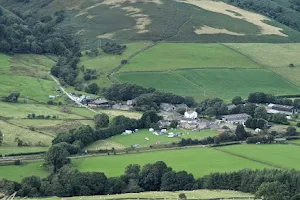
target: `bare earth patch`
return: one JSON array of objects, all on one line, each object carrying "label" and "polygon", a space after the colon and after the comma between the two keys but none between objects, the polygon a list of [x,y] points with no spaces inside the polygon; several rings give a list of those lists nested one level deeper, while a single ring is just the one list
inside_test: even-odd
[{"label": "bare earth patch", "polygon": [[232,35],[241,36],[245,35],[245,34],[233,32],[227,30],[223,28],[224,29],[220,29],[207,26],[203,26],[203,27],[197,29],[196,28],[194,32],[199,35],[204,34],[225,34]]},{"label": "bare earth patch", "polygon": [[119,6],[124,3],[136,3],[140,2],[145,3],[151,3],[162,4],[161,0],[105,0],[101,3],[107,5]]},{"label": "bare earth patch", "polygon": [[208,0],[177,0],[177,1],[197,6],[201,8],[206,10],[223,14],[230,16],[234,18],[245,20],[256,25],[260,27],[261,31],[261,35],[277,35],[285,37],[289,37],[286,34],[282,33],[282,29],[277,27],[272,26],[264,22],[264,20],[270,21],[270,19],[262,15],[250,12],[236,7],[225,3],[224,2]]},{"label": "bare earth patch", "polygon": [[107,34],[98,35],[97,38],[111,39],[114,37],[115,33],[105,33]]}]

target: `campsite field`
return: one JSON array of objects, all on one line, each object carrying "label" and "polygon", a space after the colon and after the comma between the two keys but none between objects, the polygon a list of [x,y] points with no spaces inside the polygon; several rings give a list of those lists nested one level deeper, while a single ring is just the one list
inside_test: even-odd
[{"label": "campsite field", "polygon": [[231,100],[235,96],[241,96],[245,98],[252,92],[261,92],[270,93],[275,95],[292,94],[299,94],[300,89],[285,80],[271,71],[260,69],[195,69],[193,70],[178,70],[170,72],[144,72],[122,73],[117,74],[117,78],[123,82],[128,82],[138,84],[147,87],[153,87],[164,92],[170,92],[185,96],[192,96],[197,100],[202,100],[211,97],[218,97],[227,101]]},{"label": "campsite field", "polygon": [[227,151],[231,153],[237,154],[248,158],[258,160],[265,163],[287,169],[300,169],[300,161],[299,157],[296,152],[300,150],[300,146],[289,144],[291,145],[238,145],[228,146],[220,148],[222,151],[222,149]]},{"label": "campsite field", "polygon": [[[212,199],[221,198],[225,200],[235,198],[233,199],[239,200],[247,198],[249,200],[253,199],[254,198],[252,194],[243,193],[234,191],[222,190],[194,190],[192,191],[187,191],[165,192],[149,192],[135,193],[131,193],[115,195],[111,195],[91,196],[82,197],[60,198],[56,197],[50,198],[43,198],[43,200],[79,200],[83,199],[88,200],[95,200],[104,199],[108,200],[119,199],[162,199],[178,199],[179,194],[183,193],[187,195],[187,199]],[[27,200],[41,200],[39,199],[34,199],[30,198]]]},{"label": "campsite field", "polygon": [[[87,150],[110,149],[113,147],[116,149],[118,149],[132,146],[138,144],[140,148],[141,147],[148,147],[151,145],[155,145],[156,143],[163,144],[169,144],[173,142],[177,142],[181,140],[182,138],[201,139],[211,136],[213,136],[217,135],[217,131],[211,130],[204,130],[200,132],[194,132],[180,129],[176,130],[169,130],[169,132],[175,132],[173,133],[180,132],[185,134],[179,137],[170,138],[169,139],[167,134],[157,136],[148,131],[149,130],[143,129],[145,130],[140,130],[136,133],[135,133],[128,135],[118,135],[110,138],[104,141],[97,141],[86,147]],[[144,139],[146,138],[150,139],[148,140]]]},{"label": "campsite field", "polygon": [[76,159],[72,160],[73,166],[82,171],[97,171],[104,172],[108,176],[117,176],[123,174],[125,167],[131,164],[135,164],[144,165],[148,163],[153,163],[157,161],[164,161],[169,166],[178,171],[181,170],[185,170],[190,173],[192,173],[196,178],[214,172],[225,172],[234,171],[246,168],[257,169],[270,168],[270,166],[262,164],[228,154],[213,149],[196,147],[198,148],[193,148],[173,150],[165,150],[131,154],[91,157]]},{"label": "campsite field", "polygon": [[120,70],[121,72],[130,71],[162,71],[178,69],[203,68],[261,68],[256,63],[242,55],[226,47],[221,44],[207,44],[185,43],[160,43],[149,49],[141,53],[136,56],[126,65]]}]

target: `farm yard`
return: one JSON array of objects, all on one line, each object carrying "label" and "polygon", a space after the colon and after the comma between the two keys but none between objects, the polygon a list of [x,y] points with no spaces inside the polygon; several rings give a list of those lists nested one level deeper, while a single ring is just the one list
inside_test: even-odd
[{"label": "farm yard", "polygon": [[283,79],[274,73],[267,70],[259,69],[196,69],[194,70],[178,70],[170,72],[146,72],[118,73],[117,78],[123,82],[134,83],[146,87],[152,87],[164,92],[170,92],[185,96],[191,96],[198,100],[203,100],[212,97],[218,97],[226,101],[230,101],[235,96],[241,96],[245,98],[252,92],[262,92],[271,93],[276,95],[293,94],[298,94],[300,91],[297,87]]}]

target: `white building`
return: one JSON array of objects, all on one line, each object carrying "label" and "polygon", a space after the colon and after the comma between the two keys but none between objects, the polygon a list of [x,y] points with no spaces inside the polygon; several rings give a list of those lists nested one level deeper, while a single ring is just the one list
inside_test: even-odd
[{"label": "white building", "polygon": [[198,113],[195,111],[191,112],[187,112],[187,110],[184,114],[184,118],[187,119],[197,119],[198,117]]}]

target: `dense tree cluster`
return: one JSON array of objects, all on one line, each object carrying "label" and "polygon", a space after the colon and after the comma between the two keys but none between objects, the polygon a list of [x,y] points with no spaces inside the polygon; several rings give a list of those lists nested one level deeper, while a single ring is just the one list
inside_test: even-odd
[{"label": "dense tree cluster", "polygon": [[63,20],[64,16],[63,12],[58,12],[51,16],[45,16],[39,19],[34,18],[31,14],[23,15],[15,11],[15,14],[0,7],[0,52],[12,54],[13,53],[33,53],[38,54],[51,53],[59,56],[56,65],[51,70],[52,75],[60,78],[69,85],[73,85],[77,74],[76,68],[79,61],[80,52],[79,51],[79,42],[70,34],[62,30],[57,30],[56,25]]},{"label": "dense tree cluster", "polygon": [[213,98],[215,99],[207,99],[201,102],[199,106],[196,110],[198,114],[212,116],[217,116],[224,115],[228,114],[228,109],[226,104],[222,100],[218,98]]},{"label": "dense tree cluster", "polygon": [[106,43],[104,46],[101,47],[103,51],[104,52],[108,54],[120,55],[124,52],[127,47],[126,45],[121,45],[111,42]]},{"label": "dense tree cluster", "polygon": [[268,122],[264,119],[258,118],[250,118],[245,122],[245,126],[248,128],[255,129],[257,128],[262,129],[266,129],[267,127]]},{"label": "dense tree cluster", "polygon": [[271,94],[267,94],[262,92],[256,92],[254,93],[250,93],[248,97],[248,102],[253,103],[271,103],[284,105],[293,106],[296,108],[300,108],[300,99],[295,99],[294,102],[290,99],[282,97],[277,97]]},{"label": "dense tree cluster", "polygon": [[9,93],[11,94],[6,97],[3,97],[3,101],[5,102],[16,103],[18,102],[18,98],[20,97],[20,93],[16,92],[11,92],[13,93]]},{"label": "dense tree cluster", "polygon": [[143,111],[154,109],[154,110],[158,110],[161,103],[181,104],[182,103],[186,104],[190,106],[196,105],[194,99],[190,97],[184,97],[170,93],[159,92],[152,88],[147,89],[137,85],[125,83],[126,84],[118,84],[111,86],[113,87],[103,89],[102,94],[106,99],[116,101],[123,101],[135,99],[136,109]]},{"label": "dense tree cluster", "polygon": [[235,5],[244,9],[250,10],[267,16],[277,21],[298,31],[300,31],[300,24],[299,11],[299,1],[297,0],[292,0],[288,1],[292,4],[290,7],[286,7],[282,5],[278,2],[270,0],[227,0],[228,3]]}]

